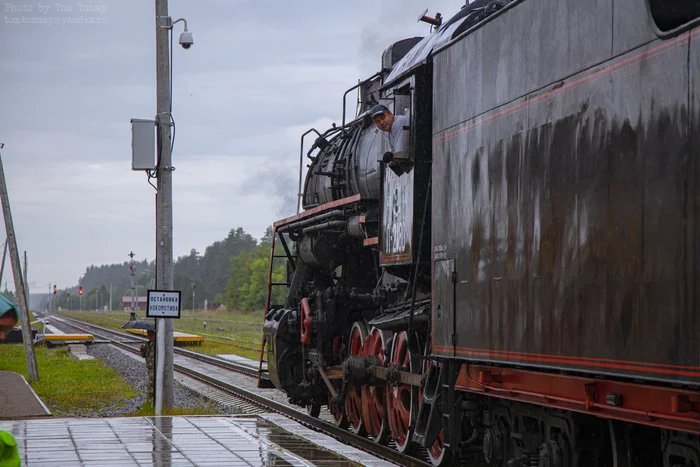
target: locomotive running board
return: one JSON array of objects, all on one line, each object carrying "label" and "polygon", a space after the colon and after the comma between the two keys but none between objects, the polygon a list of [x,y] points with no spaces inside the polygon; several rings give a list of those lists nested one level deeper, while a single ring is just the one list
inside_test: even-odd
[{"label": "locomotive running board", "polygon": [[361,195],[357,194],[349,197],[326,203],[305,211],[299,214],[278,221],[273,224],[273,228],[276,229],[290,223],[309,217],[327,210],[355,203],[362,201]]}]

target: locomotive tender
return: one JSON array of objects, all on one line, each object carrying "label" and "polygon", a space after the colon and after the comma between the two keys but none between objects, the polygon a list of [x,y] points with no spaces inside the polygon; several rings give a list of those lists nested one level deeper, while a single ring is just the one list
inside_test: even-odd
[{"label": "locomotive tender", "polygon": [[[469,465],[565,467],[700,466],[700,158],[700,27],[700,2],[684,0],[476,0],[426,36],[397,42],[383,53],[381,71],[348,91],[357,89],[359,109],[356,119],[316,134],[302,196],[304,212],[276,222],[270,273],[277,258],[288,261],[288,283],[270,284],[263,342],[268,369],[262,375],[315,415],[326,405],[337,424],[382,443],[392,439],[400,451],[425,449],[434,465],[450,465],[461,460]],[[409,168],[397,173],[383,162],[388,141],[368,117],[368,110],[379,102],[410,119]],[[285,303],[270,304],[271,289],[288,286]]]}]

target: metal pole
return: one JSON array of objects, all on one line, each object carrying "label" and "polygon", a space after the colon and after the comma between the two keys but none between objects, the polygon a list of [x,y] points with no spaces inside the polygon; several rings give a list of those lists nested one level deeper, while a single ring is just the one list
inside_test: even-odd
[{"label": "metal pole", "polygon": [[131,301],[131,312],[136,312],[135,291],[135,274],[134,270],[135,268],[133,260],[134,255],[133,251],[128,255],[131,259],[130,268],[130,279]]},{"label": "metal pole", "polygon": [[[168,0],[155,0],[156,13],[156,70],[157,92],[157,127],[158,135],[156,217],[156,289],[161,290],[172,290],[173,285],[172,206],[172,173],[171,150],[171,101],[169,48],[168,37],[171,26],[171,20],[168,16]],[[156,403],[156,415],[159,410],[172,408],[174,403],[173,384],[174,359],[173,338],[173,324],[171,319],[159,319],[157,338],[163,339],[162,372],[156,371],[156,394],[159,388],[163,391],[161,400],[162,408]]]},{"label": "metal pole", "polygon": [[2,281],[3,274],[4,272],[5,262],[8,246],[8,244],[7,239],[4,245],[4,248],[2,260],[2,264],[0,267],[0,284]]},{"label": "metal pole", "polygon": [[[30,296],[28,278],[28,268],[27,253],[28,252],[24,251],[24,270],[23,268],[24,276],[24,282],[25,290],[27,298],[28,306],[30,301]],[[29,310],[29,305],[28,308]]]},{"label": "metal pole", "polygon": [[110,291],[109,306],[109,310],[111,313],[112,309],[112,283],[110,283]]},{"label": "metal pole", "polygon": [[28,310],[28,303],[22,273],[8,195],[2,162],[0,157],[0,194],[7,238],[7,243],[9,244],[10,258],[12,267],[15,286],[15,292],[20,312],[20,318],[29,379],[32,381],[39,381],[38,368],[33,346],[33,339],[31,329],[31,321]]}]

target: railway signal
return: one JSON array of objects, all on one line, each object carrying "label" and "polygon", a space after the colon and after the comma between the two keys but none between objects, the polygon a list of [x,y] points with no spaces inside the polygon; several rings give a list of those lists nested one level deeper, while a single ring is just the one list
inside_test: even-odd
[{"label": "railway signal", "polygon": [[82,310],[82,303],[83,289],[81,285],[79,288],[79,293],[78,291],[79,297],[79,308],[81,312]]}]

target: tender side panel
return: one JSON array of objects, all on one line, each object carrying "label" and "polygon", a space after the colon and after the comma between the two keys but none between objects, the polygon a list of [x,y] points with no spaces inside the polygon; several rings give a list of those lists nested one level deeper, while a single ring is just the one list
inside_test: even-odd
[{"label": "tender side panel", "polygon": [[[591,0],[583,1],[561,0],[527,0],[505,12],[448,49],[442,56],[440,67],[436,66],[434,74],[435,94],[434,109],[435,131],[451,127],[550,84],[553,78],[562,79],[610,58],[612,45],[612,0]],[[450,64],[446,62],[448,56],[458,60]]]},{"label": "tender side panel", "polygon": [[[697,162],[689,160],[689,46],[698,30],[667,40],[658,39],[590,69],[591,49],[611,51],[611,34],[601,31],[598,37],[588,37],[575,46],[570,42],[573,32],[559,27],[547,46],[536,37],[528,42],[509,40],[507,15],[435,56],[434,67],[436,79],[434,169],[434,259],[456,259],[456,355],[480,360],[603,373],[696,384],[700,382],[700,356],[697,349],[698,321],[694,308],[694,293],[697,289],[694,216],[698,213],[697,201],[687,192],[697,179]],[[480,44],[505,42],[527,56],[526,48],[549,51],[551,56],[559,56],[560,48],[579,58],[580,72],[566,78],[565,67],[545,67],[546,58],[532,65],[551,71],[546,88],[511,102],[494,88],[465,86],[484,65],[471,63]],[[612,2],[575,2],[566,0],[550,6],[555,11],[573,9],[584,24],[599,21]],[[474,102],[497,101],[503,105],[473,119],[474,105],[455,107],[465,89],[474,89]],[[494,65],[517,74],[520,60],[503,54]],[[451,354],[451,343],[435,339],[437,353]],[[511,16],[540,1],[527,1],[510,11]],[[438,110],[453,105],[449,114]]]},{"label": "tender side panel", "polygon": [[690,119],[689,123],[690,143],[688,150],[688,168],[685,182],[686,196],[687,201],[685,207],[687,222],[685,229],[686,246],[687,306],[689,312],[681,326],[683,333],[682,338],[687,344],[686,365],[693,365],[700,351],[700,321],[697,317],[700,306],[700,181],[700,43],[697,38],[699,33],[697,29],[690,32],[690,40],[688,53],[689,67],[689,77]]},{"label": "tender side panel", "polygon": [[657,39],[654,29],[654,24],[652,18],[649,14],[646,5],[647,0],[613,0],[613,56],[623,54],[637,47]]},{"label": "tender side panel", "polygon": [[[467,339],[464,329],[479,329],[501,342],[522,336],[528,326],[540,332],[541,320],[528,324],[528,315],[518,311],[530,301],[527,281],[529,265],[526,252],[532,242],[535,226],[532,221],[533,188],[527,181],[535,167],[531,169],[526,157],[526,139],[517,129],[524,132],[527,127],[528,112],[514,112],[487,123],[471,120],[461,127],[436,137],[434,149],[433,218],[433,256],[435,261],[450,259],[456,260],[457,339]],[[436,338],[436,351],[445,354],[452,353],[450,340],[441,342]],[[440,301],[441,284],[434,287],[436,295],[434,302]],[[519,199],[523,203],[520,210],[509,199]],[[516,183],[508,183],[508,176]]]},{"label": "tender side panel", "polygon": [[454,325],[455,309],[454,295],[455,289],[452,277],[455,270],[455,264],[454,260],[440,260],[434,262],[434,274],[436,286],[432,303],[433,345],[437,343],[447,343],[448,348],[439,350],[444,355],[453,355],[453,349],[451,346],[452,336],[455,331]]}]

